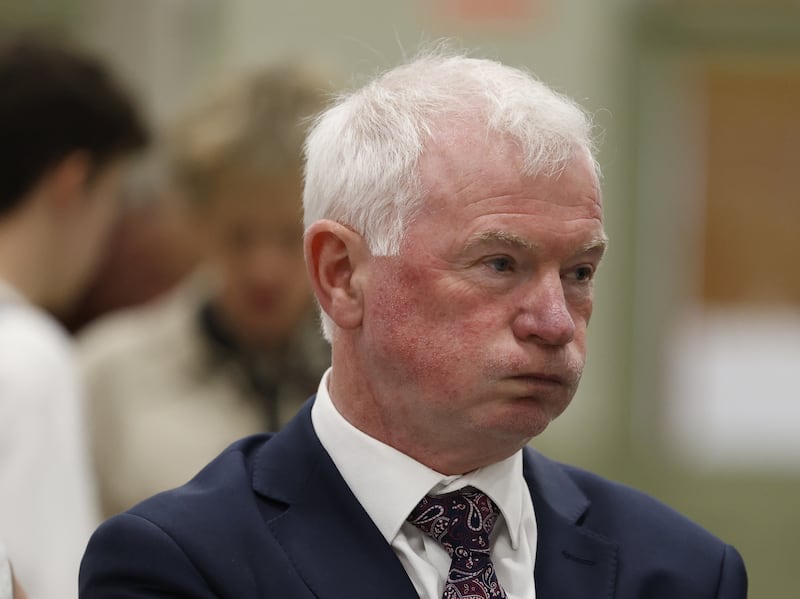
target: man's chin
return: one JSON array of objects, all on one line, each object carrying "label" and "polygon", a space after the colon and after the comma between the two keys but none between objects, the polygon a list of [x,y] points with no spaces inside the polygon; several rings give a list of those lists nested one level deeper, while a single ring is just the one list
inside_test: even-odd
[{"label": "man's chin", "polygon": [[514,400],[508,404],[497,425],[498,429],[515,438],[525,439],[525,443],[544,432],[553,420],[560,415],[569,404],[569,400],[553,402],[536,398],[526,398],[522,397]]}]

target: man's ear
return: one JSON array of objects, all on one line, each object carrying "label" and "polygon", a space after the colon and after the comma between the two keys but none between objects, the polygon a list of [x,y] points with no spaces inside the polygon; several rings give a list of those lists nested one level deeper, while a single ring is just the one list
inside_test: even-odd
[{"label": "man's ear", "polygon": [[68,155],[59,161],[46,177],[46,184],[49,200],[54,208],[60,211],[72,209],[77,203],[85,201],[86,192],[89,184],[92,170],[92,161],[86,152],[77,151]]},{"label": "man's ear", "polygon": [[362,275],[370,255],[366,242],[359,234],[339,223],[329,220],[321,220],[312,224],[307,230],[304,237],[304,247],[306,266],[311,285],[322,308],[339,327],[345,329],[357,328],[362,323],[363,311]]}]

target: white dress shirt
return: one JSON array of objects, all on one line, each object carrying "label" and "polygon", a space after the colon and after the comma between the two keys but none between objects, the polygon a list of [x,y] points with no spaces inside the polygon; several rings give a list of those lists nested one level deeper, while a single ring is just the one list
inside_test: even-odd
[{"label": "white dress shirt", "polygon": [[0,281],[0,533],[17,577],[30,599],[74,599],[77,595],[78,566],[87,540],[98,519],[82,414],[82,394],[74,363],[70,339],[63,329],[52,317],[33,306],[8,285]]},{"label": "white dress shirt", "polygon": [[510,599],[535,599],[534,564],[536,551],[537,529],[531,496],[522,474],[522,455],[521,451],[502,461],[462,475],[447,476],[433,470],[354,427],[335,408],[327,389],[330,370],[323,376],[312,411],[312,422],[319,439],[353,493],[397,555],[421,599],[441,599],[451,560],[443,546],[406,521],[413,508],[428,493],[439,494],[472,485],[488,495],[498,506],[501,512],[492,534],[491,558],[495,566],[498,579]]}]

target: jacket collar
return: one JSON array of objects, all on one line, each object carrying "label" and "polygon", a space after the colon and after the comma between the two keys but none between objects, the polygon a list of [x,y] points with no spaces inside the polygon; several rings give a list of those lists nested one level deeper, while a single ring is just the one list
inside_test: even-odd
[{"label": "jacket collar", "polygon": [[[311,590],[321,599],[372,597],[391,599],[414,599],[418,596],[395,553],[353,495],[314,432],[310,413],[313,398],[288,425],[260,448],[254,458],[252,484],[256,493],[286,508],[267,520],[267,524]],[[613,598],[616,578],[617,544],[580,525],[590,505],[589,500],[561,466],[527,447],[523,456],[523,472],[531,493],[536,514],[538,535],[535,575],[537,599],[558,599]]]},{"label": "jacket collar", "polygon": [[536,514],[538,533],[535,573],[537,599],[583,599],[587,597],[611,599],[614,595],[616,582],[618,546],[615,542],[582,526],[582,521],[590,506],[590,501],[578,486],[568,475],[563,466],[552,461],[530,448],[525,448],[523,462],[523,472],[530,489]]},{"label": "jacket collar", "polygon": [[310,415],[311,400],[288,425],[260,448],[253,464],[253,488],[260,495],[286,505],[286,509],[267,521],[268,526],[313,593],[320,599],[354,599],[360,597],[379,597],[389,599],[417,599],[417,593],[395,553],[353,495],[314,433]]}]

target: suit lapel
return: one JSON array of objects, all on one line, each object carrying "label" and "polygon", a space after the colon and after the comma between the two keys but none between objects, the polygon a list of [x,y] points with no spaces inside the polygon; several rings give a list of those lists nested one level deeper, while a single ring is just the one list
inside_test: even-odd
[{"label": "suit lapel", "polygon": [[[266,524],[314,596],[320,599],[354,599],[380,597],[384,599],[417,599],[417,594],[395,553],[353,495],[314,433],[310,415],[309,401],[294,420],[259,449],[253,465],[253,488],[270,506],[281,505],[281,510],[265,509]],[[581,526],[580,522],[590,502],[559,465],[526,447],[524,453],[524,475],[532,496],[536,515],[538,534],[535,574],[537,599],[612,599],[615,591],[617,546],[613,541]]]},{"label": "suit lapel", "polygon": [[524,474],[532,495],[538,531],[535,577],[537,599],[583,599],[587,597],[610,599],[614,596],[617,564],[617,546],[614,542],[579,525],[581,519],[589,506],[589,501],[582,492],[557,464],[545,458],[533,450],[526,449],[524,455]]},{"label": "suit lapel", "polygon": [[260,449],[254,464],[253,489],[265,498],[285,504],[287,508],[277,516],[268,518],[267,525],[314,595],[320,599],[352,599],[380,597],[387,599],[416,599],[417,593],[395,553],[353,495],[314,432],[310,416],[310,401],[294,420]]}]

